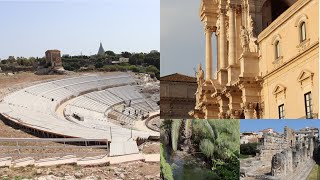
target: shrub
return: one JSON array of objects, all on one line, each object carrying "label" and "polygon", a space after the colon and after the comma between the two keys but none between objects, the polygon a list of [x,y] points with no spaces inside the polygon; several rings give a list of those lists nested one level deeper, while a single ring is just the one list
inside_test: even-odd
[{"label": "shrub", "polygon": [[258,144],[259,143],[250,143],[246,144],[241,144],[240,147],[240,153],[244,155],[255,155],[256,153],[257,148]]},{"label": "shrub", "polygon": [[160,147],[160,165],[161,173],[163,177],[163,179],[168,180],[173,180],[173,176],[172,171],[170,166],[167,162],[165,158],[163,147],[163,145],[161,142]]}]

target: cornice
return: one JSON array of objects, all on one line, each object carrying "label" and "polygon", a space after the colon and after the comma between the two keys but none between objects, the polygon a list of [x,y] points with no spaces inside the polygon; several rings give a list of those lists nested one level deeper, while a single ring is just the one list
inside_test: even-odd
[{"label": "cornice", "polygon": [[258,43],[259,43],[268,36],[276,30],[279,26],[285,22],[293,16],[296,15],[297,11],[298,11],[311,1],[313,0],[300,0],[296,2],[283,13],[275,20],[265,29],[258,35]]}]

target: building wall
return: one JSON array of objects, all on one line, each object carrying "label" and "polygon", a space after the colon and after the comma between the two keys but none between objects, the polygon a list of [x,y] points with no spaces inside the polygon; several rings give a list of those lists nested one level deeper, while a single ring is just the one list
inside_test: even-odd
[{"label": "building wall", "polygon": [[[261,94],[261,100],[265,106],[263,118],[279,118],[278,106],[284,103],[285,111],[285,118],[305,118],[305,111],[304,94],[310,91],[312,92],[313,113],[318,113],[318,103],[319,99],[318,95],[319,89],[318,76],[318,62],[319,56],[318,49],[318,29],[319,25],[318,18],[318,0],[309,0],[305,1],[299,1],[292,6],[258,36],[260,51],[260,57],[259,62],[260,74],[263,78],[263,86]],[[306,22],[307,39],[304,42],[300,43],[299,25],[302,20]],[[275,49],[274,45],[275,41],[280,41],[280,52],[281,58],[275,61]],[[313,73],[313,77],[300,82],[298,79],[303,72]],[[283,92],[274,93],[278,85],[280,85],[280,89],[284,88]]]},{"label": "building wall", "polygon": [[161,118],[191,118],[188,114],[188,112],[194,108],[195,102],[195,94],[197,86],[197,84],[195,83],[177,82],[168,82],[162,81],[160,87],[160,97],[161,101],[160,105],[161,113]]}]

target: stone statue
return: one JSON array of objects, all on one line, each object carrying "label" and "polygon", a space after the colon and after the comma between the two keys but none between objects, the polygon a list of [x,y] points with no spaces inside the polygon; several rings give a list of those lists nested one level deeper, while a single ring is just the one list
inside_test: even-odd
[{"label": "stone statue", "polygon": [[201,64],[198,64],[198,72],[196,72],[198,86],[199,87],[200,85],[201,87],[204,82],[204,70],[203,72]]},{"label": "stone statue", "polygon": [[196,98],[196,109],[200,109],[201,103],[202,87],[203,83],[205,82],[204,77],[204,71],[203,71],[200,63],[198,66],[198,71],[196,73],[198,87],[196,93],[195,92]]},{"label": "stone statue", "polygon": [[243,51],[244,52],[248,52],[250,51],[249,46],[249,36],[248,32],[243,25],[242,27],[241,25],[241,35],[240,33],[241,40],[241,44]]},{"label": "stone statue", "polygon": [[250,52],[258,52],[257,38],[254,36],[256,36],[255,29],[255,25],[253,20],[250,14],[248,18],[249,23],[248,28],[249,44],[249,45]]}]

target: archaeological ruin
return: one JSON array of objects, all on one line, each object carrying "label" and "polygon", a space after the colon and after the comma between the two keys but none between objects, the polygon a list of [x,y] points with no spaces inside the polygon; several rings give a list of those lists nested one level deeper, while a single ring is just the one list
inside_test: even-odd
[{"label": "archaeological ruin", "polygon": [[319,130],[316,128],[307,128],[299,131],[295,131],[292,129],[286,126],[283,134],[275,133],[269,133],[263,134],[261,138],[259,139],[260,145],[258,145],[255,157],[243,159],[240,161],[241,167],[241,178],[244,179],[288,179],[292,180],[297,179],[305,179],[309,174],[316,163],[313,159],[313,155],[314,151],[318,146],[319,138]]}]

